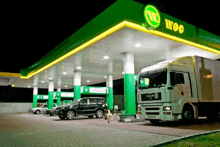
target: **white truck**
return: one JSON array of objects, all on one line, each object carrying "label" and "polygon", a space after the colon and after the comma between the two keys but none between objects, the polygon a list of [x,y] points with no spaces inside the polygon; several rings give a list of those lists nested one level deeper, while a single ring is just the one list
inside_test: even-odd
[{"label": "white truck", "polygon": [[219,114],[220,106],[220,61],[205,58],[196,56],[192,57],[188,56],[179,58],[170,62],[164,62],[142,69],[138,76],[139,78],[137,99],[138,103],[139,118],[147,120],[154,124],[158,123],[160,121],[171,121],[183,119],[188,121],[196,119],[200,116],[207,116],[207,118],[217,118]]}]

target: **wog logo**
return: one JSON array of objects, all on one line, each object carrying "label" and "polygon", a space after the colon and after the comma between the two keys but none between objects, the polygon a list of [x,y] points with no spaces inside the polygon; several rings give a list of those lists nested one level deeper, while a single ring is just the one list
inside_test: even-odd
[{"label": "wog logo", "polygon": [[151,5],[147,5],[144,9],[144,16],[147,22],[151,27],[156,28],[160,26],[161,20],[160,14],[158,10],[153,6]]}]

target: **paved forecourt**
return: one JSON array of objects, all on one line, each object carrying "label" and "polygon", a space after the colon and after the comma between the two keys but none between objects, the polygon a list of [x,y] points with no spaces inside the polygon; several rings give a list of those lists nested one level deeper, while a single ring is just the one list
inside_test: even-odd
[{"label": "paved forecourt", "polygon": [[42,115],[16,114],[1,114],[0,131],[0,146],[67,146],[135,146],[151,146],[157,144],[161,142],[173,140],[186,135],[190,135],[216,129],[219,127],[219,124],[215,125],[205,125],[208,127],[198,127],[202,125],[201,124],[194,126],[170,126],[163,122],[161,126],[155,126],[147,122],[121,123],[117,122],[118,118],[117,116],[114,116],[114,120],[109,123],[103,119],[95,119],[97,118],[90,119],[86,117],[79,117],[74,120],[61,120],[56,116],[50,117]]}]

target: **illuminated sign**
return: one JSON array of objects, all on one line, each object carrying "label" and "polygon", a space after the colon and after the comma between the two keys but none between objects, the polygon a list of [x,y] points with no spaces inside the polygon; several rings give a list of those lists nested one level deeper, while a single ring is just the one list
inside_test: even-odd
[{"label": "illuminated sign", "polygon": [[182,25],[180,25],[176,22],[170,21],[172,20],[165,19],[166,27],[166,29],[173,30],[175,32],[177,32],[178,31],[181,35],[184,31],[184,26]]},{"label": "illuminated sign", "polygon": [[84,94],[101,94],[105,95],[107,92],[108,94],[107,89],[106,87],[95,87],[85,86],[81,86],[81,93]]},{"label": "illuminated sign", "polygon": [[144,16],[146,21],[148,25],[154,28],[156,28],[160,26],[161,19],[159,11],[153,6],[151,5],[147,5],[144,9]]}]

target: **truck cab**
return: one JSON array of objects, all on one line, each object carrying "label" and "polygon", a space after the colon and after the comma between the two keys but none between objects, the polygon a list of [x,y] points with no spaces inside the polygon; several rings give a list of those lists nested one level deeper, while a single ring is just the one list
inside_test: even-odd
[{"label": "truck cab", "polygon": [[197,96],[195,75],[194,71],[193,64],[191,57],[186,57],[180,59],[162,62],[152,66],[142,69],[138,76],[139,77],[138,88],[138,110],[140,114],[141,119],[149,120],[153,123],[157,123],[162,120],[167,121],[178,120],[183,118],[186,119],[191,119],[197,117],[195,113],[195,106],[188,106],[188,104],[194,103],[198,102]]}]

